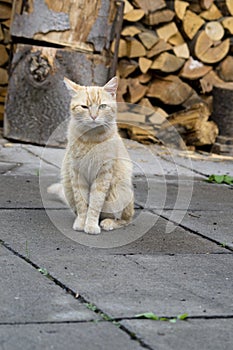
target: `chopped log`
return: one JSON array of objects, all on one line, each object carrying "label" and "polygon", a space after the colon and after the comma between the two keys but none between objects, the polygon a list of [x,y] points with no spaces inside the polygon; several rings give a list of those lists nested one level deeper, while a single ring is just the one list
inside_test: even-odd
[{"label": "chopped log", "polygon": [[175,23],[176,22],[172,22],[168,24],[161,27],[157,29],[157,34],[160,38],[165,40],[166,41],[170,40],[168,39],[170,38],[178,32],[178,29]]},{"label": "chopped log", "polygon": [[183,43],[183,44],[175,46],[173,49],[174,52],[177,57],[187,59],[189,58],[190,54],[188,46],[186,43]]},{"label": "chopped log", "polygon": [[149,14],[144,17],[143,23],[144,23],[151,26],[158,25],[158,24],[170,22],[174,18],[175,14],[174,12],[168,9],[164,9],[164,10],[157,11]]},{"label": "chopped log", "polygon": [[0,28],[0,42],[4,40],[4,35],[1,25]]},{"label": "chopped log", "polygon": [[140,30],[139,26],[133,25],[129,26],[126,26],[125,29],[124,27],[121,33],[122,36],[129,36],[133,37],[138,34],[141,33],[141,28]]},{"label": "chopped log", "polygon": [[[128,51],[127,50],[127,43],[124,39],[120,39],[119,42],[118,53],[118,57],[121,58],[127,56]],[[111,47],[111,52],[114,53],[115,51],[115,47],[116,41],[114,40]]]},{"label": "chopped log", "polygon": [[[144,47],[137,39],[133,38],[127,38],[126,42],[127,44],[127,56],[130,58],[145,56],[146,55],[146,51]],[[119,48],[120,50],[120,47]]]},{"label": "chopped log", "polygon": [[214,1],[215,0],[201,0],[200,4],[202,9],[208,10],[212,5]]},{"label": "chopped log", "polygon": [[161,77],[157,77],[157,79],[153,80],[151,84],[147,93],[147,96],[150,97],[156,98],[163,102],[164,103],[170,105],[177,105],[181,104],[186,100],[187,100],[192,93],[192,88],[187,84],[183,82],[176,76],[172,75],[167,76],[163,78]]},{"label": "chopped log", "polygon": [[213,41],[218,41],[222,39],[224,35],[224,29],[220,22],[214,21],[210,21],[212,22],[207,23],[205,27],[205,31],[208,37]]},{"label": "chopped log", "polygon": [[161,125],[166,119],[168,115],[162,108],[156,107],[158,108],[154,108],[154,112],[149,118],[149,122],[153,124],[154,128],[158,129]]},{"label": "chopped log", "polygon": [[185,61],[184,59],[180,58],[166,52],[163,53],[162,53],[157,57],[156,57],[151,66],[151,69],[159,70],[163,72],[169,73],[174,72],[180,69],[183,65]]},{"label": "chopped log", "polygon": [[131,103],[135,103],[139,101],[145,95],[147,91],[147,87],[143,85],[141,85],[137,78],[135,79],[131,78],[129,79],[128,80],[129,93],[130,97],[129,102]]},{"label": "chopped log", "polygon": [[190,3],[189,10],[199,15],[201,13],[202,9],[201,7],[200,0],[191,0]]},{"label": "chopped log", "polygon": [[233,17],[227,17],[223,19],[222,22],[223,27],[228,30],[230,34],[233,34]]},{"label": "chopped log", "polygon": [[0,66],[2,66],[6,63],[8,62],[9,58],[8,54],[6,50],[5,46],[0,44]]},{"label": "chopped log", "polygon": [[134,113],[128,110],[128,111],[118,113],[117,116],[117,120],[118,124],[120,122],[134,123],[134,126],[137,123],[141,123],[141,124],[145,123],[145,115],[143,114],[138,113]]},{"label": "chopped log", "polygon": [[204,76],[210,71],[213,69],[211,68],[213,67],[204,65],[202,62],[195,60],[191,57],[190,57],[188,61],[186,61],[180,73],[180,76],[187,79],[192,80],[196,80]]},{"label": "chopped log", "polygon": [[233,57],[231,56],[227,56],[221,63],[219,67],[218,71],[220,78],[227,82],[233,82]]},{"label": "chopped log", "polygon": [[208,10],[201,12],[200,16],[206,20],[212,21],[220,19],[222,16],[222,14],[216,5],[213,3]]},{"label": "chopped log", "polygon": [[226,5],[230,14],[233,16],[233,4],[232,0],[226,0]]},{"label": "chopped log", "polygon": [[145,13],[146,14],[150,12],[154,12],[161,9],[166,7],[166,2],[163,0],[133,0],[133,4],[134,3],[136,7],[143,9]]},{"label": "chopped log", "polygon": [[179,131],[182,137],[186,142],[187,145],[204,146],[202,145],[213,144],[215,140],[218,133],[218,129],[215,123],[208,121],[209,115],[209,111],[203,102],[195,105],[191,108],[173,114],[167,117],[167,121],[162,124],[160,130],[156,136],[160,139],[164,134],[167,128],[171,132],[175,133],[174,127]]},{"label": "chopped log", "polygon": [[6,69],[2,68],[0,68],[0,84],[2,85],[6,85],[8,82],[8,74]]},{"label": "chopped log", "polygon": [[215,141],[218,134],[218,129],[217,124],[211,121],[204,121],[198,120],[195,125],[195,130],[190,132],[190,130],[185,137],[186,144],[188,145],[201,146],[208,145],[212,145]]},{"label": "chopped log", "polygon": [[202,27],[205,22],[204,20],[190,10],[187,10],[184,16],[183,21],[183,29],[185,33],[188,37],[189,39],[193,39],[196,34],[201,27]]},{"label": "chopped log", "polygon": [[153,46],[147,53],[147,57],[150,58],[159,54],[165,51],[168,51],[172,49],[172,46],[166,42],[165,41],[164,39],[159,39],[158,43]]},{"label": "chopped log", "polygon": [[136,70],[138,66],[138,62],[133,60],[121,59],[118,64],[118,71],[121,78],[125,78],[127,77]]},{"label": "chopped log", "polygon": [[140,83],[144,84],[148,83],[151,79],[151,74],[147,73],[146,74],[142,74],[138,76],[138,79]]},{"label": "chopped log", "polygon": [[145,129],[145,127],[131,126],[131,127],[128,131],[130,139],[144,144],[157,143],[161,143],[154,135],[154,131],[152,127],[151,130]]},{"label": "chopped log", "polygon": [[[117,102],[121,103],[121,106],[120,107],[122,107],[122,104],[125,103],[124,97],[123,96],[127,93],[127,89],[128,85],[127,79],[121,78],[119,81],[118,85],[117,94]],[[119,105],[117,106],[119,107]],[[119,108],[121,109],[123,108]]]},{"label": "chopped log", "polygon": [[205,31],[201,31],[196,41],[194,50],[195,50],[196,57],[202,61],[202,62],[211,64],[216,63],[222,60],[227,54],[229,50],[230,46],[230,40],[228,39],[223,40],[225,41],[220,42],[220,44],[216,45],[214,41],[209,38]]},{"label": "chopped log", "polygon": [[190,4],[189,3],[185,1],[175,0],[174,6],[175,12],[178,18],[178,19],[183,20],[184,16],[186,12],[186,10]]},{"label": "chopped log", "polygon": [[[100,55],[86,54],[66,49],[60,49],[41,47],[34,47],[27,45],[17,45],[17,51],[13,59],[12,66],[12,74],[9,80],[8,95],[5,112],[4,133],[6,137],[28,142],[33,142],[39,144],[45,144],[54,130],[68,117],[69,113],[70,96],[64,85],[63,80],[64,76],[82,85],[104,85],[109,77],[109,68],[111,65],[111,59]],[[57,141],[52,145],[58,145],[64,142],[65,138],[65,131]]]},{"label": "chopped log", "polygon": [[159,39],[155,32],[147,30],[139,34],[138,36],[142,43],[148,50],[152,48],[159,40]]},{"label": "chopped log", "polygon": [[143,10],[139,9],[134,9],[129,12],[127,12],[124,16],[124,20],[126,20],[130,22],[136,22],[140,20],[144,15],[145,14]]},{"label": "chopped log", "polygon": [[180,32],[178,30],[178,32],[169,38],[168,43],[169,43],[174,46],[176,46],[184,44],[185,42]]},{"label": "chopped log", "polygon": [[147,72],[150,68],[152,64],[152,61],[149,59],[145,57],[140,57],[139,60],[139,66],[142,73],[147,73]]},{"label": "chopped log", "polygon": [[147,98],[142,98],[138,103],[138,105],[143,107],[143,112],[145,108],[146,112],[145,114],[148,116],[149,114],[149,116],[153,114],[154,112],[154,108],[149,99]]},{"label": "chopped log", "polygon": [[124,14],[125,14],[133,10],[134,8],[128,0],[124,0]]},{"label": "chopped log", "polygon": [[1,20],[5,20],[10,19],[11,15],[11,11],[12,7],[11,4],[6,3],[4,2],[0,2],[0,12]]},{"label": "chopped log", "polygon": [[229,82],[224,82],[217,74],[217,73],[212,70],[207,74],[201,79],[200,78],[200,83],[202,88],[202,92],[205,93],[211,92],[213,89],[213,87],[221,87],[227,89],[232,89],[233,85],[233,83]]},{"label": "chopped log", "polygon": [[116,3],[109,0],[97,1],[80,1],[66,0],[62,6],[60,1],[48,0],[27,1],[19,0],[14,8],[11,29],[11,34],[15,37],[20,37],[52,43],[66,46],[74,49],[83,50],[90,52],[102,52],[109,49],[110,42],[117,10]]}]

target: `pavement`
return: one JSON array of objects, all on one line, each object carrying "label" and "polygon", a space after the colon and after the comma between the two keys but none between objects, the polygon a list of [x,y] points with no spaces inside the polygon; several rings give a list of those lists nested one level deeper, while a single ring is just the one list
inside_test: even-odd
[{"label": "pavement", "polygon": [[[57,148],[48,148],[11,142],[0,138],[0,215],[1,219],[0,250],[0,350],[41,349],[94,350],[141,350],[146,349],[233,350],[233,224],[233,190],[231,186],[205,182],[210,174],[233,174],[233,158],[168,149],[157,145],[146,146],[127,140],[126,144],[134,164],[135,218],[132,224],[128,227],[94,236],[72,231],[73,214],[59,201],[46,193],[46,187],[59,179],[59,170],[64,150]],[[148,313],[153,313],[155,320],[148,318]]]}]

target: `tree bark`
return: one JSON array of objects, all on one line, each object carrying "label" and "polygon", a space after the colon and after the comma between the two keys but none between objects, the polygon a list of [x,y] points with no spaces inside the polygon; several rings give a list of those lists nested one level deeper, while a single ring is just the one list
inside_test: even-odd
[{"label": "tree bark", "polygon": [[[5,137],[38,144],[45,144],[54,130],[69,116],[69,109],[70,97],[64,85],[63,80],[64,76],[82,85],[104,85],[108,79],[109,71],[110,59],[101,55],[87,54],[65,49],[59,49],[25,45],[19,45],[13,60],[8,90],[8,95],[5,110],[4,133]],[[65,141],[65,130],[59,139],[53,141],[51,145],[56,146]]]}]

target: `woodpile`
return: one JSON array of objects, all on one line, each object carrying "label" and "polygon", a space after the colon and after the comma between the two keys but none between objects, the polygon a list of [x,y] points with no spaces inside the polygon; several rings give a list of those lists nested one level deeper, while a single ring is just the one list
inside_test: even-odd
[{"label": "woodpile", "polygon": [[[133,134],[131,125],[127,131],[133,138],[149,142],[158,138],[165,141],[172,139],[169,126],[177,129],[181,135],[186,145],[198,147],[208,144],[213,144],[218,134],[217,125],[211,120],[213,92],[214,86],[220,86],[225,89],[233,90],[233,43],[232,39],[233,29],[233,0],[216,1],[212,0],[176,0],[172,1],[158,0],[125,0],[124,19],[119,45],[117,74],[120,78],[120,85],[118,98],[122,105],[119,121],[126,131],[126,122],[141,127],[146,121],[148,138],[140,130],[135,128]],[[148,121],[148,116],[143,114],[140,109],[140,122],[132,119],[134,114],[129,107],[124,106],[124,102],[145,106],[155,112],[152,123]],[[114,50],[114,42],[111,49]],[[161,114],[157,113],[159,108]],[[163,115],[163,122],[160,120]]]},{"label": "woodpile", "polygon": [[11,50],[10,43],[11,42],[10,35],[10,23],[12,4],[12,0],[0,0],[0,121],[4,120],[3,119],[4,111],[4,105],[7,92],[8,76],[8,68],[10,60],[10,48]]}]

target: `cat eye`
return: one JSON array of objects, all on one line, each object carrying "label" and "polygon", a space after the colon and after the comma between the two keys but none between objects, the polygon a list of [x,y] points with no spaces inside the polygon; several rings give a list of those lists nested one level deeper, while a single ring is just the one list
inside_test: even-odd
[{"label": "cat eye", "polygon": [[103,109],[107,108],[107,104],[100,104],[99,107],[99,109]]},{"label": "cat eye", "polygon": [[80,107],[84,109],[88,109],[89,107],[86,105],[81,105]]}]

